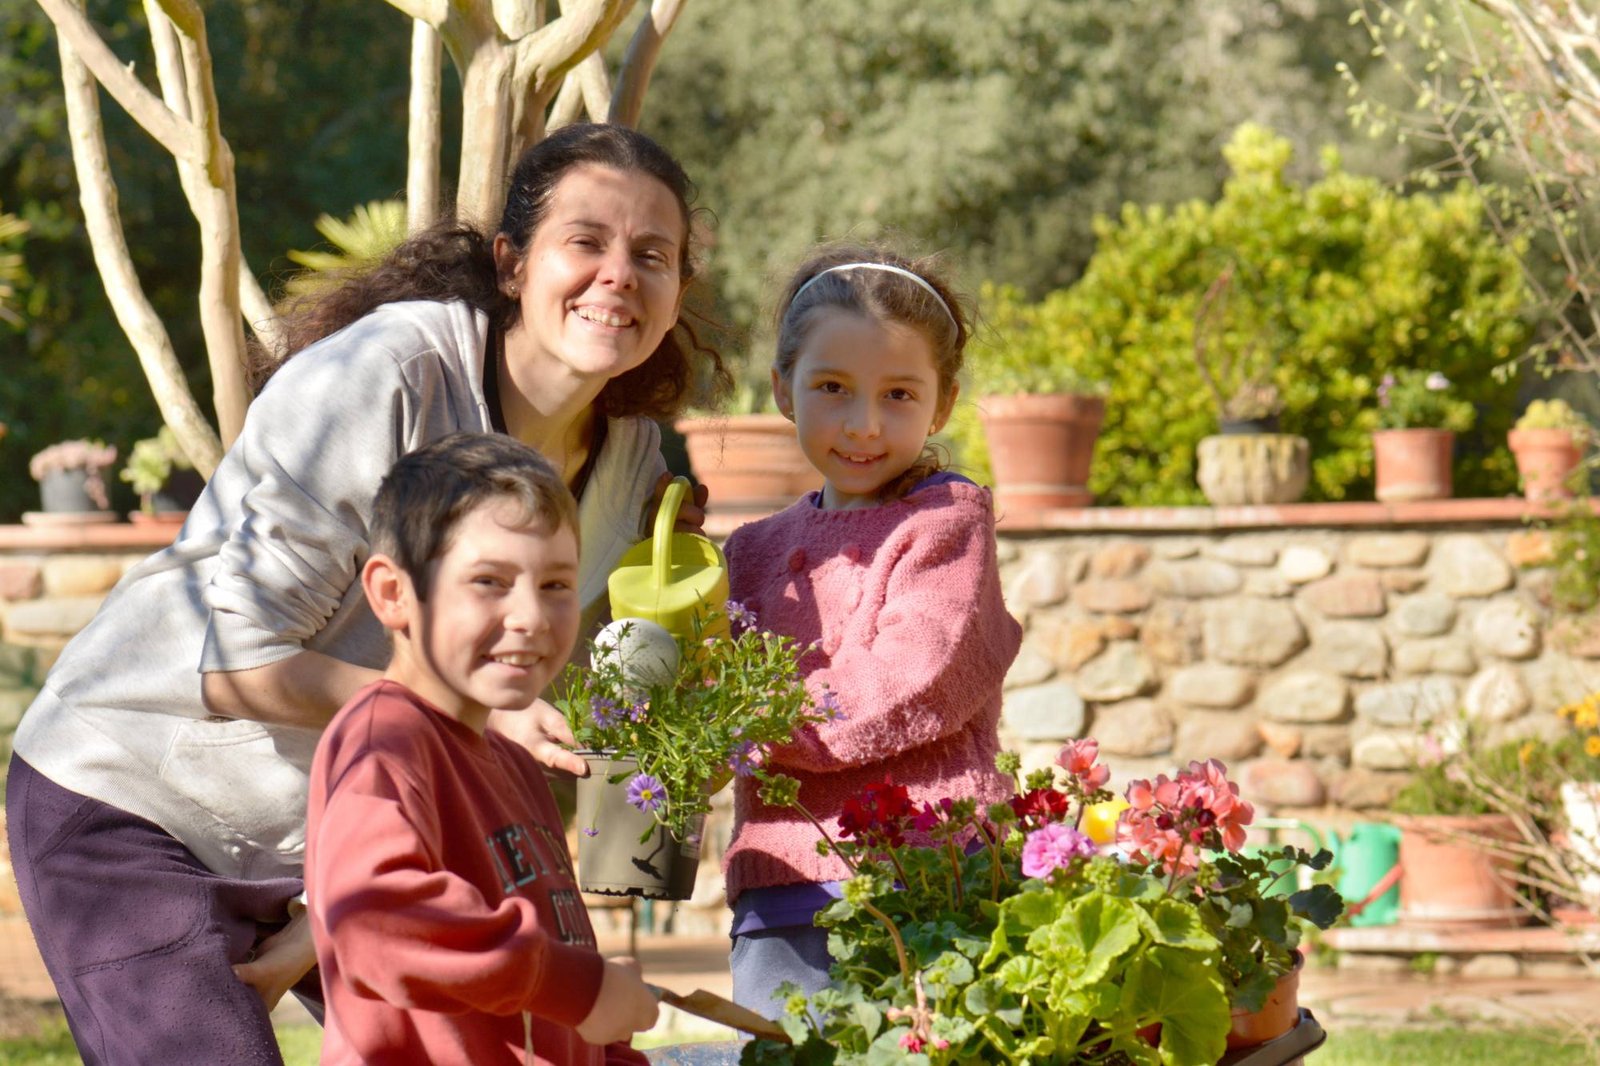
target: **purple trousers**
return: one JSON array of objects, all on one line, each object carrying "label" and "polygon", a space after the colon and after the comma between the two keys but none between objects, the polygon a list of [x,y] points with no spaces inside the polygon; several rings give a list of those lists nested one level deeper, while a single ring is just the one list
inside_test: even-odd
[{"label": "purple trousers", "polygon": [[[10,850],[24,908],[84,1064],[283,1066],[269,1016],[258,994],[235,977],[230,965],[248,960],[257,943],[287,920],[286,903],[303,889],[299,878],[241,881],[214,874],[159,826],[101,802],[64,789],[13,754],[5,793]],[[317,972],[313,970],[294,991],[321,999]]]}]

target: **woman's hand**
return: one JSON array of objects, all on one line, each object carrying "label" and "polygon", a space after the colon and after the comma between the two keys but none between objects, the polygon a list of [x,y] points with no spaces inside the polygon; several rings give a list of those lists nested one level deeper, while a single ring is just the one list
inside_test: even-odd
[{"label": "woman's hand", "polygon": [[601,984],[596,1000],[589,1013],[575,1028],[580,1037],[590,1044],[601,1046],[615,1042],[628,1040],[636,1033],[652,1028],[659,1018],[659,1006],[655,995],[643,981],[639,963],[632,958],[618,957],[605,960]]},{"label": "woman's hand", "polygon": [[[708,498],[708,489],[704,484],[695,485],[690,496],[680,505],[675,526],[676,531],[703,534]],[[665,493],[673,478],[672,473],[662,473],[655,485],[645,527],[646,531],[653,529],[656,516]]]},{"label": "woman's hand", "polygon": [[284,928],[262,940],[250,961],[231,967],[238,978],[257,992],[269,1012],[274,1009],[284,994],[304,977],[316,964],[316,954],[308,915],[302,910]]},{"label": "woman's hand", "polygon": [[561,712],[543,699],[538,699],[527,709],[520,711],[491,711],[488,726],[526,749],[538,763],[548,768],[583,777],[588,775],[587,763],[567,748],[574,743],[573,733]]}]

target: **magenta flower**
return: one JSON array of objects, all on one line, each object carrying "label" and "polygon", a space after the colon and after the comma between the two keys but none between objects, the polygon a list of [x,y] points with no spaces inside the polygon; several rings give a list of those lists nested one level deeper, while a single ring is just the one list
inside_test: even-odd
[{"label": "magenta flower", "polygon": [[1027,835],[1022,854],[1022,873],[1029,877],[1045,877],[1055,870],[1068,867],[1074,858],[1097,855],[1097,847],[1086,835],[1062,823],[1050,823]]},{"label": "magenta flower", "polygon": [[666,799],[666,791],[661,782],[652,775],[640,773],[629,782],[626,799],[629,804],[646,813],[653,813],[663,805]]}]

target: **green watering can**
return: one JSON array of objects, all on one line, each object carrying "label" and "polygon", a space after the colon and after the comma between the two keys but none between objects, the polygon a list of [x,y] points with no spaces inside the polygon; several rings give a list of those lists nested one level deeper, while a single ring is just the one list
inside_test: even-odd
[{"label": "green watering can", "polygon": [[622,557],[608,579],[608,592],[613,619],[636,618],[654,622],[686,641],[726,635],[731,631],[724,607],[729,595],[727,564],[722,550],[703,535],[673,531],[679,510],[689,491],[689,481],[679,476],[669,484],[657,512],[652,537],[633,546]]},{"label": "green watering can", "polygon": [[[1294,830],[1305,834],[1313,843],[1313,850],[1326,849],[1333,853],[1336,888],[1346,903],[1346,914],[1351,926],[1393,925],[1397,920],[1399,905],[1399,828],[1386,823],[1356,822],[1343,837],[1336,831],[1322,829],[1300,820],[1264,818],[1255,820],[1254,827],[1267,830],[1270,844],[1246,846],[1249,852],[1273,848],[1280,830]],[[1281,862],[1271,867],[1284,875],[1274,887],[1273,894],[1287,895],[1299,888],[1290,872],[1289,864]]]}]

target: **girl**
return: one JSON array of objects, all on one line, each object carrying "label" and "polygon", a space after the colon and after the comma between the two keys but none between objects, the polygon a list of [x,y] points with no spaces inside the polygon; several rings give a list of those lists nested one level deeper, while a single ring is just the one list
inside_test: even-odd
[{"label": "girl", "polygon": [[[799,779],[801,803],[827,825],[868,785],[889,779],[909,790],[912,803],[971,796],[983,804],[1008,798],[1011,784],[994,768],[1002,679],[1020,647],[1021,627],[1005,610],[998,579],[990,492],[941,468],[926,439],[944,426],[953,406],[968,328],[959,303],[930,266],[872,248],[840,247],[822,252],[798,270],[779,305],[777,354],[771,373],[777,406],[795,424],[803,451],[826,484],[777,515],[739,528],[727,541],[732,595],[767,628],[813,646],[800,663],[813,699],[841,713],[835,721],[809,728],[767,758],[767,767]],[[734,911],[732,963],[735,999],[774,1017],[781,1009],[772,995],[787,980],[813,993],[829,979],[825,931],[812,925],[814,913],[836,896],[843,863],[818,851],[818,834],[796,810],[761,804],[754,781],[743,777],[736,788],[734,837],[725,859],[727,892]]]},{"label": "girl", "polygon": [[[8,832],[23,903],[84,1062],[281,1063],[267,1010],[315,961],[303,913],[290,922],[290,904],[301,890],[309,761],[322,728],[351,695],[381,675],[391,649],[365,600],[358,573],[369,552],[368,515],[381,478],[399,457],[456,430],[505,432],[544,453],[578,499],[583,556],[576,588],[588,632],[605,609],[605,576],[638,534],[664,470],[652,417],[673,413],[684,400],[696,347],[678,314],[693,273],[688,176],[658,144],[623,126],[571,125],[532,147],[516,165],[497,231],[448,224],[408,240],[378,268],[301,307],[288,319],[284,355],[173,546],[130,571],[57,662],[17,731],[7,787]],[[582,763],[538,733],[514,734],[544,762],[582,772]],[[537,704],[532,715],[562,740],[556,713]],[[317,996],[315,976],[299,986]]]}]

